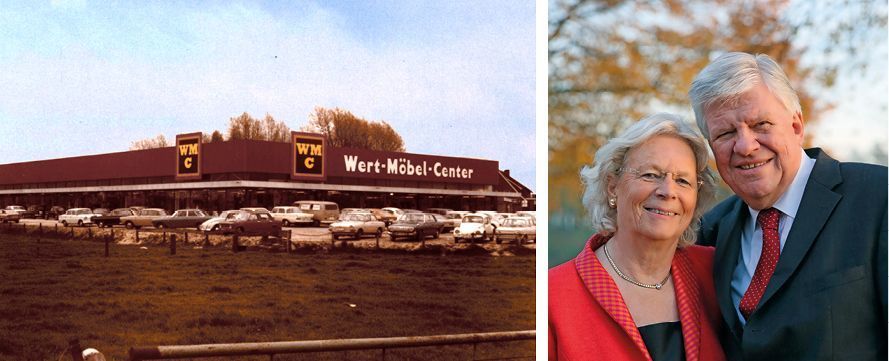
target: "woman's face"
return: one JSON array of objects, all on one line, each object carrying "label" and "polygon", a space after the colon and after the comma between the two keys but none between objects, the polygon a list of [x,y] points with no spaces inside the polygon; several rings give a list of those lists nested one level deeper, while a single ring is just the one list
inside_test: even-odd
[{"label": "woman's face", "polygon": [[652,138],[630,150],[627,155],[618,177],[612,179],[609,185],[609,198],[616,198],[617,220],[617,233],[624,233],[628,236],[655,241],[676,241],[691,223],[697,201],[698,187],[698,180],[695,157],[691,147],[683,140],[677,137],[661,135]]}]

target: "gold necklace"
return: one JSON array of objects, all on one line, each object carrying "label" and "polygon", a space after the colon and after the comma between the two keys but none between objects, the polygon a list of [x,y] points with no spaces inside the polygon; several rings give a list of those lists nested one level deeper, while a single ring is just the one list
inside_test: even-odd
[{"label": "gold necklace", "polygon": [[669,271],[667,275],[661,282],[654,284],[646,284],[639,282],[632,278],[624,274],[617,266],[611,257],[608,251],[606,242],[603,246],[605,255],[607,259],[612,267],[621,278],[637,286],[645,288],[652,289],[660,290],[665,284],[671,276],[671,271]]}]

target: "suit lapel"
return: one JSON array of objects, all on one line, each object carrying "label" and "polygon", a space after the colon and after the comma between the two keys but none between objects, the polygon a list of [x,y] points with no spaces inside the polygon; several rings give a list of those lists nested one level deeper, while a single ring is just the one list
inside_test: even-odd
[{"label": "suit lapel", "polygon": [[714,260],[714,280],[717,298],[721,313],[726,323],[736,338],[740,339],[741,327],[731,296],[731,285],[732,277],[739,258],[742,226],[747,214],[745,205],[739,198],[735,203],[733,209],[722,218],[719,223]]},{"label": "suit lapel", "polygon": [[842,197],[831,190],[842,181],[838,163],[816,148],[808,153],[817,157],[816,163],[806,184],[805,190],[796,216],[781,254],[774,273],[757,307],[764,305],[783,285],[796,270],[831,215],[834,208]]}]

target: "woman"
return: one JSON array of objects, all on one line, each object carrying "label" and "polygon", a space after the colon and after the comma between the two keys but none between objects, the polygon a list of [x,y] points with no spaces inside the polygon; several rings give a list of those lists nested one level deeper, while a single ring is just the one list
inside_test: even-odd
[{"label": "woman", "polygon": [[693,245],[700,216],[713,201],[715,188],[713,175],[707,166],[708,152],[703,139],[687,124],[675,115],[660,113],[643,118],[598,150],[594,168],[585,167],[581,174],[586,187],[583,199],[599,234],[593,235],[576,258],[549,271],[549,359],[573,360],[724,360],[724,354],[718,342],[719,311],[715,299],[712,277],[713,249]]}]

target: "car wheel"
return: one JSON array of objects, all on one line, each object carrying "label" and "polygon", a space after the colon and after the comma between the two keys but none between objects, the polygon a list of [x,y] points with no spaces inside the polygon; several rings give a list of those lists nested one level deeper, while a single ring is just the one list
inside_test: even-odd
[{"label": "car wheel", "polygon": [[283,227],[290,227],[290,222],[286,219],[284,219],[282,223]]},{"label": "car wheel", "polygon": [[461,239],[458,237],[454,237],[454,242],[455,244],[459,243]]},{"label": "car wheel", "polygon": [[160,224],[157,224],[156,228],[157,228],[162,230],[166,228],[166,226],[162,223],[158,223]]},{"label": "car wheel", "polygon": [[320,221],[318,220],[314,220],[312,224],[313,227],[319,227],[320,225]]},{"label": "car wheel", "polygon": [[361,239],[363,235],[363,230],[359,228],[355,234],[355,238],[356,240],[360,240]]},{"label": "car wheel", "polygon": [[527,235],[525,235],[518,239],[518,244],[521,245],[528,242]]},{"label": "car wheel", "polygon": [[85,224],[84,223],[83,220],[78,220],[77,223],[78,226],[81,227]]},{"label": "car wheel", "polygon": [[244,228],[242,227],[238,227],[236,230],[236,232],[240,235],[244,234],[245,232]]},{"label": "car wheel", "polygon": [[134,228],[134,224],[130,221],[127,221],[125,224],[125,228],[129,229],[133,229]]},{"label": "car wheel", "polygon": [[436,231],[432,234],[433,238],[434,239],[438,239],[440,235],[440,232],[438,231]]},{"label": "car wheel", "polygon": [[68,227],[68,225],[67,221],[62,220],[64,221],[61,222],[64,227]]},{"label": "car wheel", "polygon": [[502,244],[502,239],[496,237],[496,235],[492,238],[494,238],[496,244]]},{"label": "car wheel", "polygon": [[379,227],[375,233],[375,238],[381,238],[383,232],[382,228],[381,230]]},{"label": "car wheel", "polygon": [[220,229],[219,225],[214,225],[211,229],[211,231],[218,231]]},{"label": "car wheel", "polygon": [[333,241],[334,240],[338,240],[339,238],[339,236],[334,234],[332,236]]}]

